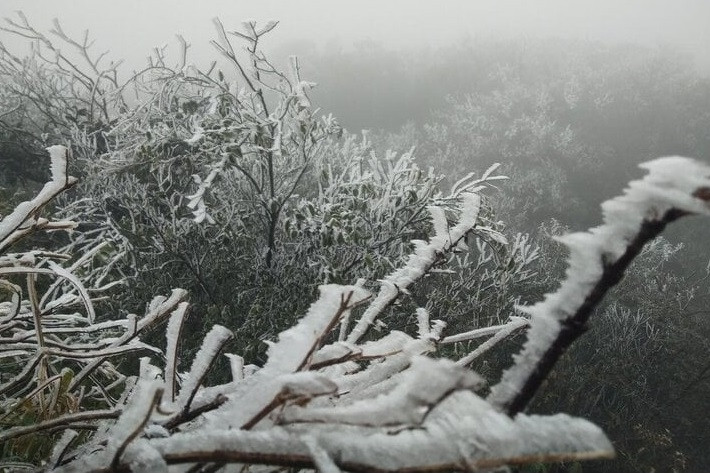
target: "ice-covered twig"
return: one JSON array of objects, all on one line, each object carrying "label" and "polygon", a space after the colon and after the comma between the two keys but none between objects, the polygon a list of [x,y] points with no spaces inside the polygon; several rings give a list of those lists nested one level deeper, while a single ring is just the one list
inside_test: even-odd
[{"label": "ice-covered twig", "polygon": [[285,412],[282,418],[282,422],[321,422],[356,425],[383,426],[407,425],[412,426],[421,424],[426,415],[443,399],[454,391],[463,389],[476,390],[485,384],[482,378],[472,371],[457,366],[454,362],[445,359],[435,360],[422,356],[415,356],[411,361],[411,366],[403,373],[394,389],[373,399],[365,399],[346,406],[317,408],[294,408]]},{"label": "ice-covered twig", "polygon": [[278,342],[270,347],[268,351],[268,361],[262,370],[264,374],[275,375],[294,372],[303,368],[309,362],[312,355],[320,346],[323,339],[337,324],[346,313],[365,301],[369,299],[370,295],[365,289],[355,286],[324,285],[320,288],[320,298],[309,309],[308,313],[293,327],[281,333]]},{"label": "ice-covered twig", "polygon": [[[136,322],[133,330],[130,329],[120,337],[114,340],[108,348],[120,347],[136,337],[140,333],[162,320],[170,313],[175,310],[179,303],[185,299],[187,294],[185,290],[181,289],[174,289],[169,298],[161,297],[156,297],[152,302],[149,307],[148,313],[142,318]],[[74,378],[69,388],[71,390],[75,389],[86,377],[100,366],[106,360],[103,356],[88,363]]]},{"label": "ice-covered twig", "polygon": [[511,325],[517,328],[527,325],[526,321],[520,317],[511,317],[510,321],[504,324],[497,325],[475,329],[470,331],[460,333],[444,337],[439,343],[443,345],[460,342],[468,341],[497,334],[497,333],[510,327]]},{"label": "ice-covered twig", "polygon": [[487,340],[467,355],[458,360],[457,364],[461,366],[466,366],[473,362],[477,358],[492,348],[500,342],[508,338],[514,332],[529,325],[529,320],[519,317],[511,317],[511,321],[502,326],[497,326],[499,328],[490,339]]},{"label": "ice-covered twig", "polygon": [[244,358],[238,355],[228,353],[224,355],[228,358],[230,365],[230,369],[233,381],[237,381],[244,378]]},{"label": "ice-covered twig", "polygon": [[410,257],[406,265],[388,276],[383,280],[381,288],[377,296],[368,307],[346,339],[350,343],[355,343],[363,336],[380,313],[397,299],[400,293],[424,275],[448,253],[456,248],[458,244],[477,224],[481,201],[481,197],[475,193],[465,193],[460,208],[460,219],[457,225],[446,231],[440,215],[435,219],[439,220],[437,233],[428,244],[421,242]]},{"label": "ice-covered twig", "polygon": [[246,463],[307,467],[314,467],[312,441],[304,440],[304,435],[312,437],[322,449],[318,453],[328,456],[342,470],[358,472],[404,472],[469,471],[473,468],[486,469],[510,464],[549,461],[577,460],[613,456],[613,448],[600,429],[587,421],[562,414],[551,416],[531,416],[519,415],[514,420],[499,412],[469,391],[459,391],[445,400],[427,418],[421,428],[395,431],[374,431],[369,427],[315,424],[306,434],[301,426],[283,426],[253,432],[234,429],[178,433],[168,438],[151,440],[151,444],[163,457],[168,464],[188,463],[200,461]]},{"label": "ice-covered twig", "polygon": [[624,194],[602,204],[603,224],[586,232],[569,234],[558,239],[570,249],[566,277],[557,291],[549,294],[540,302],[530,307],[520,308],[531,316],[531,326],[528,332],[528,338],[521,352],[514,357],[515,363],[491,390],[489,401],[500,409],[510,414],[516,414],[524,409],[554,365],[569,345],[585,331],[590,314],[610,289],[620,281],[630,263],[640,252],[645,244],[657,236],[667,225],[680,217],[690,214],[710,214],[710,166],[684,157],[667,157],[654,160],[640,165],[649,172],[644,178],[630,183]]},{"label": "ice-covered twig", "polygon": [[107,454],[112,455],[112,459],[110,463],[111,468],[115,468],[118,464],[123,453],[130,442],[138,436],[148,421],[153,410],[159,402],[163,392],[163,388],[158,381],[144,382],[138,384],[133,395],[130,399],[122,415],[111,430],[109,438],[109,443],[106,450]]},{"label": "ice-covered twig", "polygon": [[0,433],[0,443],[4,443],[11,439],[43,431],[87,421],[94,421],[102,419],[117,419],[121,413],[121,409],[113,409],[111,410],[85,411],[59,416],[49,420],[26,426],[13,427]]},{"label": "ice-covered twig", "polygon": [[247,378],[241,390],[231,394],[230,400],[225,407],[227,411],[231,411],[228,419],[218,416],[212,419],[216,425],[222,425],[226,422],[232,426],[250,429],[275,407],[282,403],[283,376],[306,370],[311,366],[314,354],[320,347],[325,337],[333,330],[345,313],[369,299],[369,293],[363,288],[356,286],[320,285],[320,298],[311,305],[307,313],[297,324],[281,333],[278,338],[278,342],[272,345],[267,352],[269,358],[264,367],[253,378]]}]

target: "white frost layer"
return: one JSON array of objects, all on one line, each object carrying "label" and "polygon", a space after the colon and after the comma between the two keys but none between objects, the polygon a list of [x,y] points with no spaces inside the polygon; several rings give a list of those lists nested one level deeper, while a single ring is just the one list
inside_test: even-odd
[{"label": "white frost layer", "polygon": [[67,158],[68,150],[65,146],[55,145],[46,149],[50,153],[51,163],[50,167],[52,176],[52,180],[46,183],[42,189],[32,200],[23,202],[16,206],[16,208],[0,222],[0,249],[2,249],[4,240],[13,234],[29,217],[35,210],[43,206],[68,186],[76,182],[75,178],[67,176]]},{"label": "white frost layer", "polygon": [[51,173],[52,181],[59,183],[66,184],[67,180],[68,160],[69,149],[64,146],[60,145],[54,145],[45,149],[49,152],[51,161]]},{"label": "white frost layer", "polygon": [[629,244],[638,234],[644,221],[659,221],[671,209],[694,214],[710,214],[710,207],[707,195],[710,184],[710,167],[692,159],[680,157],[664,157],[640,165],[649,172],[643,179],[631,182],[623,194],[602,204],[603,224],[586,232],[569,234],[559,238],[569,249],[570,253],[565,279],[557,291],[547,294],[544,300],[530,307],[520,308],[531,316],[531,326],[528,332],[528,339],[521,352],[514,357],[515,364],[505,372],[500,382],[492,388],[489,401],[499,407],[507,405],[519,392],[532,371],[560,332],[560,322],[571,318],[583,303],[602,275],[604,264],[611,264],[624,254]]},{"label": "white frost layer", "polygon": [[368,427],[319,424],[309,424],[310,428],[304,433],[302,426],[276,427],[261,431],[217,430],[175,434],[169,439],[153,439],[150,444],[166,458],[189,457],[189,452],[201,452],[213,461],[219,461],[222,454],[233,459],[240,455],[247,459],[252,454],[258,454],[260,459],[277,458],[312,458],[314,442],[319,447],[317,453],[321,459],[328,457],[343,469],[387,471],[403,470],[422,471],[427,469],[458,470],[463,464],[470,469],[501,466],[523,459],[578,459],[596,456],[613,456],[613,447],[600,429],[588,421],[561,414],[553,416],[531,416],[519,415],[512,419],[494,409],[470,391],[459,391],[448,398],[435,409],[420,428],[395,430]]},{"label": "white frost layer", "polygon": [[332,284],[319,286],[320,298],[311,305],[306,315],[294,326],[280,333],[278,341],[270,346],[267,352],[268,359],[264,367],[252,376],[247,378],[229,395],[229,399],[219,413],[207,413],[204,418],[212,426],[242,427],[258,419],[261,412],[285,391],[284,383],[289,381],[282,375],[289,375],[308,366],[326,334],[335,327],[339,320],[350,307],[369,297],[369,292],[359,286],[344,286]]},{"label": "white frost layer", "polygon": [[187,406],[196,392],[203,378],[212,365],[222,347],[227,341],[233,337],[233,333],[225,327],[219,325],[215,325],[206,336],[200,349],[196,355],[189,373],[185,379],[176,402],[181,409]]}]

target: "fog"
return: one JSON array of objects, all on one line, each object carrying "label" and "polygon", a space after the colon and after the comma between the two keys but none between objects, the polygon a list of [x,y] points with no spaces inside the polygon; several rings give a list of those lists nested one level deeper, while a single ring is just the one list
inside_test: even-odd
[{"label": "fog", "polygon": [[629,42],[652,46],[670,46],[693,55],[705,70],[710,69],[710,57],[706,53],[710,40],[710,2],[699,0],[670,1],[666,0],[591,0],[575,1],[561,0],[511,1],[489,0],[451,0],[444,2],[429,2],[406,0],[386,0],[333,1],[323,0],[262,2],[219,0],[196,1],[136,0],[110,1],[97,0],[2,0],[0,14],[6,18],[16,10],[23,10],[32,22],[48,29],[53,18],[59,18],[69,32],[80,33],[87,28],[97,39],[97,45],[134,64],[139,63],[152,47],[173,41],[175,33],[183,35],[193,44],[194,51],[206,54],[207,44],[213,33],[211,19],[218,15],[228,27],[235,27],[244,19],[281,20],[278,34],[270,40],[272,44],[285,45],[307,42],[317,45],[337,44],[346,48],[363,41],[373,41],[394,48],[442,47],[465,38],[561,38],[611,42]]},{"label": "fog", "polygon": [[[86,29],[95,41],[94,52],[109,51],[107,58],[124,60],[124,73],[142,68],[154,47],[167,46],[168,58],[176,58],[179,48],[176,34],[183,37],[190,43],[189,62],[203,68],[219,56],[208,42],[214,38],[213,18],[219,17],[228,30],[239,29],[242,21],[252,19],[262,22],[273,19],[281,21],[277,30],[262,42],[261,47],[278,62],[290,55],[298,55],[308,79],[319,83],[313,96],[325,112],[333,112],[348,129],[355,131],[365,128],[395,130],[407,122],[424,120],[430,111],[439,108],[448,94],[467,92],[467,77],[477,66],[472,64],[455,72],[459,75],[452,80],[450,70],[441,76],[444,82],[431,86],[439,72],[432,69],[450,66],[458,61],[472,62],[471,49],[491,49],[481,44],[504,41],[522,45],[544,42],[552,55],[563,54],[583,43],[610,45],[629,44],[689,57],[702,75],[710,72],[710,55],[706,54],[710,36],[707,20],[710,16],[710,1],[688,0],[680,3],[665,0],[593,1],[542,0],[538,1],[454,0],[443,3],[405,0],[332,2],[324,0],[255,2],[218,0],[199,1],[129,0],[117,2],[89,0],[4,0],[0,5],[0,16],[12,17],[17,9],[23,11],[38,30],[48,32],[56,17],[70,36],[80,37]],[[15,51],[22,51],[29,44],[22,38],[0,31],[0,40]],[[359,99],[350,100],[347,92],[364,85],[372,90],[358,90]],[[408,93],[393,94],[391,90],[409,82]],[[449,63],[436,65],[432,59],[448,54]],[[470,49],[454,50],[460,45],[469,45]],[[391,104],[383,104],[383,94]]]}]

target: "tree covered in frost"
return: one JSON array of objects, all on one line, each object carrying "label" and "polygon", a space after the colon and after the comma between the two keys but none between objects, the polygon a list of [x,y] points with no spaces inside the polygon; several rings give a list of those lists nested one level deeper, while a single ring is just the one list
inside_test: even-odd
[{"label": "tree covered in frost", "polygon": [[[81,181],[78,192],[62,198],[63,216],[80,219],[93,236],[111,243],[103,251],[123,256],[111,270],[128,285],[112,293],[115,310],[139,311],[144,301],[177,285],[190,291],[192,303],[204,316],[187,319],[192,330],[204,334],[212,323],[220,322],[239,332],[239,350],[250,360],[263,355],[265,346],[259,340],[275,336],[307,308],[305,293],[314,297],[319,282],[349,282],[353,277],[375,282],[404,261],[411,248],[410,240],[424,237],[431,227],[426,210],[432,204],[453,208],[440,174],[418,166],[412,148],[376,153],[367,134],[356,135],[339,128],[337,121],[314,108],[308,95],[314,84],[302,79],[298,60],[291,57],[283,71],[263,54],[260,44],[276,24],[261,26],[246,21],[240,31],[229,32],[216,20],[218,63],[203,71],[189,64],[189,45],[183,41],[179,65],[169,65],[165,52],[159,49],[151,58],[151,66],[124,83],[95,78],[98,90],[92,99],[115,105],[105,108],[109,118],[91,115],[79,124],[61,117],[53,135],[70,139]],[[458,304],[462,327],[471,328],[504,321],[515,300],[510,291],[530,279],[535,253],[524,235],[513,236],[509,244],[486,204],[483,216],[488,237],[478,242],[482,255],[459,258],[460,272],[427,280],[429,309],[442,310],[445,303]],[[14,25],[21,33],[50,41],[22,20]],[[81,235],[70,244],[78,250],[91,242]],[[130,91],[141,99],[136,106],[123,97]],[[39,61],[50,71],[65,64]],[[465,308],[488,298],[475,313]],[[397,318],[391,322],[400,327],[413,321]],[[70,43],[91,58],[81,42]],[[459,184],[458,193],[473,180],[464,178]],[[499,287],[495,298],[483,287]],[[19,80],[25,92],[36,88]],[[59,41],[74,41],[61,33]],[[188,341],[195,350],[199,340]],[[93,78],[91,66],[84,74]]]}]

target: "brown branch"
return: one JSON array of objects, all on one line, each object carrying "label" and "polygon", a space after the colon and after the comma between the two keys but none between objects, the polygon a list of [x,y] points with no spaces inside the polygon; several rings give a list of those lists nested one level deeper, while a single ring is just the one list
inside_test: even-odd
[{"label": "brown branch", "polygon": [[215,399],[207,403],[187,412],[183,411],[177,416],[172,418],[162,425],[167,429],[171,430],[182,424],[190,421],[196,418],[202,414],[213,410],[219,407],[229,399],[224,394],[218,394]]}]

